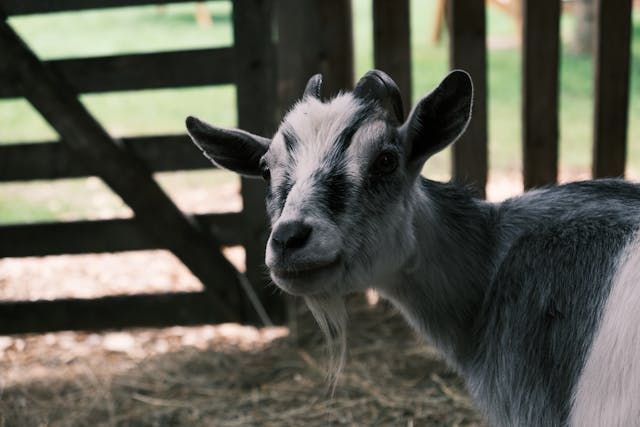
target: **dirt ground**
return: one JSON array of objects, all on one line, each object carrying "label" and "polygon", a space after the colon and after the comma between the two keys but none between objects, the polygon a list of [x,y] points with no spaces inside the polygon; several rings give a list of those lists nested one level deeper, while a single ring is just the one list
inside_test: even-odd
[{"label": "dirt ground", "polygon": [[0,425],[11,426],[139,426],[325,426],[329,425],[368,426],[481,426],[482,421],[471,405],[458,378],[439,359],[432,348],[420,342],[393,310],[383,304],[371,306],[359,298],[351,302],[350,342],[347,366],[333,398],[327,394],[325,375],[326,356],[322,339],[307,312],[300,315],[300,334],[294,338],[285,327],[255,328],[230,324],[211,326],[99,333],[63,332],[43,335],[0,338],[0,367],[3,385],[0,400]]},{"label": "dirt ground", "polygon": [[[326,393],[326,352],[319,330],[308,312],[301,308],[295,334],[286,327],[257,328],[230,324],[211,326],[129,330],[98,333],[70,332],[6,337],[0,336],[0,426],[302,426],[346,425],[351,426],[481,426],[485,424],[470,402],[460,379],[440,360],[434,349],[418,339],[396,312],[384,303],[372,305],[361,296],[350,299],[349,353],[346,367],[333,398]],[[13,259],[0,259],[0,300],[28,300],[70,297],[91,298],[105,295],[200,290],[201,283],[167,251],[156,251]],[[219,186],[218,194],[199,190],[178,192],[177,203],[186,211],[221,209],[226,206],[209,206],[212,200],[224,200],[227,208],[238,209],[237,187]],[[497,200],[520,192],[519,180],[504,177],[494,179],[488,190],[489,199]],[[228,248],[225,255],[242,270],[245,258],[242,248]],[[96,206],[109,217],[115,212],[108,206]]]}]

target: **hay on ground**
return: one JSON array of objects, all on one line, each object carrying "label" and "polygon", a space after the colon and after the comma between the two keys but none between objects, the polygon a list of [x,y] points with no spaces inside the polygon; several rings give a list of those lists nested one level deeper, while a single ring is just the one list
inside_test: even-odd
[{"label": "hay on ground", "polygon": [[153,330],[142,329],[125,332],[89,333],[66,332],[34,336],[0,338],[0,369],[3,374],[3,386],[0,398],[0,426],[71,426],[96,425],[119,426],[153,425],[160,426],[325,426],[330,425],[481,426],[483,421],[473,408],[459,378],[446,367],[432,348],[419,341],[393,310],[383,304],[372,307],[360,299],[350,303],[349,354],[347,365],[334,396],[326,394],[325,347],[319,332],[308,312],[299,315],[298,336],[289,336],[287,328],[255,328],[229,324],[225,325]]}]

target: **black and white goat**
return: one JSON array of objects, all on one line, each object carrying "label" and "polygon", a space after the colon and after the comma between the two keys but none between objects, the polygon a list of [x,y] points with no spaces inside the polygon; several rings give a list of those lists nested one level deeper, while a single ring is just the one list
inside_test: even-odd
[{"label": "black and white goat", "polygon": [[370,71],[357,84],[354,90],[326,101],[320,99],[321,76],[312,76],[302,99],[289,111],[272,140],[237,130],[214,128],[190,116],[186,127],[195,142],[214,163],[247,176],[263,177],[268,183],[267,205],[272,227],[265,259],[274,283],[291,294],[304,296],[324,329],[342,332],[345,320],[342,296],[372,287],[398,307],[411,325],[438,347],[451,365],[465,378],[468,389],[493,426],[625,426],[640,425],[640,239],[636,233],[640,220],[640,187],[620,180],[585,181],[536,190],[495,205],[475,198],[464,188],[455,184],[433,182],[419,176],[427,158],[454,142],[468,125],[472,102],[472,82],[467,72],[453,71],[404,118],[399,92],[394,82],[381,71]]}]

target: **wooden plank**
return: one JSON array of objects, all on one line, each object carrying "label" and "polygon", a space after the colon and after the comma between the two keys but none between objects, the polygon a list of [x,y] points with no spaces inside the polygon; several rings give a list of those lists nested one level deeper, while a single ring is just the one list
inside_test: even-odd
[{"label": "wooden plank", "polygon": [[471,184],[477,189],[480,195],[484,197],[488,171],[487,112],[487,76],[486,13],[484,1],[450,0],[448,9],[450,26],[450,65],[452,69],[463,69],[471,74],[474,85],[474,103],[471,122],[465,133],[453,146],[453,177],[458,181]]},{"label": "wooden plank", "polygon": [[523,29],[523,102],[522,107],[523,129],[522,127],[524,187],[527,189],[557,182],[558,166],[558,80],[560,0],[524,0],[523,9],[524,24]]},{"label": "wooden plank", "polygon": [[[134,219],[109,219],[107,220],[88,220],[4,225],[0,226],[0,257],[19,257],[112,252],[158,249],[165,248],[144,233]],[[202,228],[209,230],[217,239],[222,246],[240,245],[244,239],[244,225],[242,215],[237,212],[196,215],[194,218]]]},{"label": "wooden plank", "polygon": [[121,138],[121,141],[154,172],[160,172],[178,170],[211,169],[217,168],[208,159],[203,156],[201,151],[195,146],[187,135],[163,135],[159,136]]},{"label": "wooden plank", "polygon": [[35,14],[68,11],[77,11],[81,10],[133,6],[158,5],[172,3],[180,3],[193,2],[193,0],[3,0],[2,7],[5,11],[7,15],[16,15]]},{"label": "wooden plank", "polygon": [[320,66],[320,72],[324,75],[323,92],[328,96],[333,96],[342,90],[353,89],[354,80],[354,47],[352,7],[352,0],[342,0],[324,1],[320,0],[319,4],[320,32],[314,35],[321,39]]},{"label": "wooden plank", "polygon": [[276,13],[278,33],[277,55],[278,65],[278,108],[284,114],[302,95],[308,79],[313,75],[319,73],[323,75],[322,95],[326,97],[334,95],[340,90],[350,89],[353,85],[353,43],[350,1],[338,0],[328,2],[320,0],[281,0],[276,3]]},{"label": "wooden plank", "polygon": [[[269,0],[244,0],[234,2],[233,16],[235,48],[236,52],[238,127],[256,134],[269,136],[274,132],[276,123],[275,102],[275,73],[274,48],[272,37],[273,2]],[[275,322],[283,321],[285,312],[283,299],[268,287],[269,280],[264,270],[264,254],[268,232],[265,204],[265,186],[263,181],[243,178],[241,182],[242,188],[244,221],[246,229],[244,246],[246,253],[246,275],[254,291]],[[257,321],[249,301],[245,299],[245,314]]]},{"label": "wooden plank", "polygon": [[85,176],[91,174],[87,167],[79,162],[74,162],[66,146],[56,142],[11,144],[0,146],[0,182],[15,181],[21,181]]},{"label": "wooden plank", "polygon": [[[278,94],[278,107],[282,115],[302,96],[306,83],[311,76],[318,73],[322,73],[320,55],[322,50],[320,34],[320,23],[317,0],[281,0],[276,3],[276,10],[278,34],[277,54],[278,66],[277,84]],[[323,75],[323,85],[327,77]]]},{"label": "wooden plank", "polygon": [[410,34],[410,0],[373,0],[374,65],[374,66],[390,75],[399,86],[403,100],[405,115],[410,111],[412,104],[412,86]]},{"label": "wooden plank", "polygon": [[229,320],[226,316],[212,308],[217,303],[209,292],[182,292],[178,293],[101,297],[97,299],[72,299],[6,302],[0,302],[0,335],[13,334],[38,333],[67,330],[94,330],[117,329],[136,327],[158,327],[220,323]]},{"label": "wooden plank", "polygon": [[321,68],[322,39],[318,36],[321,32],[318,6],[319,2],[315,0],[281,0],[276,3],[276,10],[278,34],[277,54],[278,66],[277,84],[278,94],[278,107],[282,115],[301,97],[308,80],[313,74],[323,73],[323,88],[322,95],[326,94],[325,88],[327,77]]},{"label": "wooden plank", "polygon": [[630,54],[631,48],[632,0],[610,1],[596,0],[597,27],[596,32],[595,80],[594,136],[593,149],[593,178],[608,177],[623,177],[625,171],[628,115]]},{"label": "wooden plank", "polygon": [[[66,59],[46,61],[46,65],[65,78],[75,93],[92,93],[117,91],[225,84],[233,83],[235,74],[234,67],[234,51],[231,47],[180,51],[148,53],[98,57]],[[0,98],[18,97],[22,95],[19,85],[11,84],[20,78],[12,74],[19,72],[15,69],[7,68],[0,75]]]},{"label": "wooden plank", "polygon": [[219,303],[213,308],[230,320],[241,320],[235,309],[239,300],[240,284],[237,271],[217,249],[220,245],[215,239],[182,213],[160,187],[142,161],[130,153],[124,145],[112,139],[80,102],[68,84],[51,68],[40,62],[6,22],[0,20],[0,49],[11,61],[0,62],[0,68],[13,67],[19,71],[20,83],[26,98],[32,103],[63,139],[76,158],[89,166],[116,193],[129,205],[136,215],[135,221],[147,236],[161,246],[169,248],[203,283],[208,290],[219,296]]},{"label": "wooden plank", "polygon": [[[84,177],[96,173],[84,164],[77,161],[73,158],[73,152],[69,150],[64,142],[40,142],[0,145],[0,182],[13,181],[43,180]],[[161,172],[179,170],[190,170],[215,168],[190,141],[187,135],[160,135],[124,138],[120,140],[154,172]]]}]

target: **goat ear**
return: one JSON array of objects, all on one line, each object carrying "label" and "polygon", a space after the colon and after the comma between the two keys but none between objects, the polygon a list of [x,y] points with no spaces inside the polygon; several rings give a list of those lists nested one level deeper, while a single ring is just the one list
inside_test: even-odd
[{"label": "goat ear", "polygon": [[208,159],[218,166],[231,170],[245,176],[256,177],[261,175],[259,164],[260,160],[269,148],[270,140],[244,131],[233,129],[225,129],[214,127],[194,117],[189,116],[186,120],[186,126],[189,134],[194,142]]},{"label": "goat ear", "polygon": [[471,77],[467,72],[460,70],[454,70],[444,78],[442,82],[416,105],[407,120],[400,128],[400,133],[409,148],[409,163],[422,165],[427,159],[457,140],[465,130],[470,120],[473,101],[473,86]]}]

